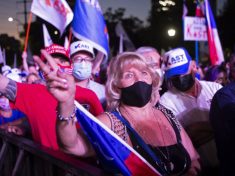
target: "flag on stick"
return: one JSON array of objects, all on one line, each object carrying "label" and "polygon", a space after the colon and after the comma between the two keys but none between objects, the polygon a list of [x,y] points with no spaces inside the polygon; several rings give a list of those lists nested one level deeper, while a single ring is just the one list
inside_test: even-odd
[{"label": "flag on stick", "polygon": [[188,13],[188,9],[186,5],[185,0],[183,2],[183,12],[182,16],[183,20],[184,18],[187,14]]},{"label": "flag on stick", "polygon": [[101,9],[98,0],[89,1],[87,0],[77,0],[75,4],[74,11],[74,18],[72,24],[72,31],[74,36],[79,39],[82,40],[86,41],[92,44],[94,48],[101,52],[106,56],[106,60],[109,57],[107,57],[109,52],[108,39],[108,33],[107,29]]},{"label": "flag on stick", "polygon": [[64,31],[68,24],[72,21],[73,17],[73,13],[71,9],[67,3],[66,0],[33,0],[33,2],[31,8],[31,12],[38,16],[44,20],[50,23],[56,27],[60,32],[60,35],[62,35]]},{"label": "flag on stick", "polygon": [[4,64],[3,54],[2,51],[1,46],[0,48],[0,64]]},{"label": "flag on stick", "polygon": [[211,63],[212,65],[216,65],[221,64],[224,60],[223,52],[220,41],[216,25],[212,11],[208,0],[204,0],[204,5],[205,11],[204,9],[204,14],[206,18],[207,26],[207,34],[208,38],[209,52]]},{"label": "flag on stick", "polygon": [[6,52],[4,47],[2,51],[3,61],[3,65],[6,65]]},{"label": "flag on stick", "polygon": [[67,36],[66,35],[64,42],[64,48],[68,50],[69,46],[69,40]]},{"label": "flag on stick", "polygon": [[124,29],[124,28],[121,22],[118,22],[115,28],[116,35],[119,36],[120,40],[119,45],[119,53],[123,52],[123,48],[125,45],[126,50],[130,51],[134,51],[135,49],[135,47],[133,43],[132,42]]},{"label": "flag on stick", "polygon": [[17,56],[18,55],[14,54],[14,59],[13,68],[17,68]]},{"label": "flag on stick", "polygon": [[52,43],[53,45],[53,42],[47,29],[45,24],[43,24],[43,31],[44,43],[44,47],[47,47],[51,45]]}]

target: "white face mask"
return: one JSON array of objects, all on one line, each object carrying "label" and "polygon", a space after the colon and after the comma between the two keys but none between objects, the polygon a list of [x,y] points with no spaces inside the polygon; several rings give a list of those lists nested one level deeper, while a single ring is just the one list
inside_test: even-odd
[{"label": "white face mask", "polygon": [[164,77],[164,73],[161,68],[157,68],[159,69],[155,69],[155,71],[159,76],[159,87],[162,85]]},{"label": "white face mask", "polygon": [[74,63],[73,68],[73,75],[76,79],[80,80],[84,80],[90,78],[92,71],[92,64],[89,62],[85,62],[83,61],[79,63]]}]

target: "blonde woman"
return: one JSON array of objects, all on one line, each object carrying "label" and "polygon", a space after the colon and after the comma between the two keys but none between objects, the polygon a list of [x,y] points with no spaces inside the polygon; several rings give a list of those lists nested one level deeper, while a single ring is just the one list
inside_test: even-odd
[{"label": "blonde woman", "polygon": [[[135,139],[135,132],[144,142],[160,159],[162,163],[163,174],[168,175],[180,175],[184,174],[191,175],[197,175],[197,171],[201,169],[198,161],[199,157],[185,131],[171,113],[163,107],[155,108],[156,96],[155,90],[157,89],[159,79],[155,73],[148,67],[142,56],[133,52],[125,52],[115,58],[111,63],[108,70],[108,78],[106,86],[107,100],[107,104],[110,112],[107,112],[97,117],[97,118],[126,142],[130,146],[132,147],[155,167],[159,170],[159,165],[156,165],[146,152]],[[59,102],[58,108],[60,117],[70,117],[74,110],[74,103],[75,85],[72,77],[61,73],[53,66],[53,60],[49,55],[44,55],[55,71],[51,71],[49,67],[42,63],[39,58],[35,58],[36,61],[48,76],[47,85],[49,90]],[[77,132],[75,124],[71,121],[57,119],[57,133],[61,149],[67,152],[80,156],[91,156],[95,155],[94,149],[82,131]]]}]

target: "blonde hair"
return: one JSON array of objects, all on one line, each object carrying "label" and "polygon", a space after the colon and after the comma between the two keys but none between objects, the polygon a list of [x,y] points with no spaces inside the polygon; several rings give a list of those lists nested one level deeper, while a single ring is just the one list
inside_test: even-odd
[{"label": "blonde hair", "polygon": [[118,86],[120,80],[122,76],[122,72],[125,66],[129,66],[131,65],[141,69],[146,68],[146,70],[150,73],[152,80],[152,93],[151,102],[156,102],[157,95],[159,95],[155,93],[158,92],[159,78],[158,74],[155,74],[153,70],[148,66],[143,56],[134,52],[123,52],[123,53],[112,59],[109,66],[108,71],[107,73],[108,77],[106,84],[106,91],[107,107],[110,111],[118,107],[120,103],[121,91],[121,90]]}]

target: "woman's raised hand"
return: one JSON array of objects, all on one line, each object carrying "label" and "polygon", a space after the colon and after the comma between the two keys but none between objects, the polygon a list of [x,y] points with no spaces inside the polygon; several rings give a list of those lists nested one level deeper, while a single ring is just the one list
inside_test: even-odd
[{"label": "woman's raised hand", "polygon": [[34,59],[44,73],[46,81],[46,84],[49,91],[59,102],[64,103],[70,100],[73,101],[75,96],[76,87],[73,76],[65,73],[61,71],[59,67],[56,63],[52,56],[49,55],[45,50],[41,50],[41,53],[47,61],[47,64],[44,63],[38,56],[34,56]]}]

